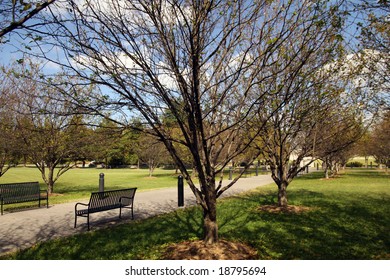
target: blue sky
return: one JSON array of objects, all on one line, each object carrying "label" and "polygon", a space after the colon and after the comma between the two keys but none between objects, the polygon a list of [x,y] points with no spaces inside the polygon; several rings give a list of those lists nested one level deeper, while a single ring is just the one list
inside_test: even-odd
[{"label": "blue sky", "polygon": [[[9,37],[10,38],[10,42],[0,45],[0,50],[1,54],[0,59],[0,65],[6,65],[10,64],[19,59],[23,58],[23,50],[27,51],[23,45],[23,42],[27,44],[30,39],[24,40],[19,36],[17,32],[12,32]],[[54,63],[49,63],[45,62],[45,72],[51,72],[59,70],[59,67],[53,64]],[[352,25],[347,31],[345,38],[348,39],[348,36],[355,35],[357,33],[356,29],[356,25]],[[28,22],[30,23],[34,23],[34,18]],[[350,1],[356,3],[362,1]],[[22,51],[19,51],[18,48],[22,50]],[[58,56],[58,55],[59,54],[52,54]],[[360,20],[362,19],[357,19]]]}]

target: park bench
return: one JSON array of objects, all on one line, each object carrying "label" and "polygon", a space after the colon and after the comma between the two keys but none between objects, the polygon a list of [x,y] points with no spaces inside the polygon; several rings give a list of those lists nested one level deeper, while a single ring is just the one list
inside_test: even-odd
[{"label": "park bench", "polygon": [[75,208],[75,221],[74,226],[76,229],[77,221],[77,217],[81,216],[87,218],[87,222],[88,230],[90,229],[89,220],[90,214],[105,211],[119,208],[119,218],[121,218],[122,208],[126,208],[131,209],[132,219],[134,219],[133,210],[133,204],[136,188],[128,188],[130,189],[114,190],[99,192],[92,192],[88,204],[82,203],[76,203]]},{"label": "park bench", "polygon": [[[3,215],[3,209],[4,205],[10,204],[30,202],[34,201],[38,201],[38,206],[41,207],[41,200],[46,200],[46,205],[48,209],[48,194],[47,190],[40,190],[39,182],[24,182],[22,183],[14,183],[0,184],[0,195],[1,211],[1,215]],[[41,194],[44,193],[44,195]]]}]

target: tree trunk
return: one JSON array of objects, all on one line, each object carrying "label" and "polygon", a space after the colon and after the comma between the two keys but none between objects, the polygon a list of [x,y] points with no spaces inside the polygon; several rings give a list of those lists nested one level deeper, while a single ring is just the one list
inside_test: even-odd
[{"label": "tree trunk", "polygon": [[325,159],[324,164],[325,162],[325,179],[329,179],[329,171],[331,168],[331,164],[329,160],[330,159]]},{"label": "tree trunk", "polygon": [[287,195],[287,187],[289,183],[288,174],[288,170],[289,170],[287,165],[282,165],[282,164],[279,166],[275,164],[271,165],[272,177],[275,183],[277,184],[278,188],[278,206],[281,207],[286,207],[288,206]]},{"label": "tree trunk", "polygon": [[54,168],[51,168],[50,166],[47,179],[48,190],[48,194],[52,194],[54,190],[54,179],[53,181],[54,173]]},{"label": "tree trunk", "polygon": [[151,160],[150,159],[148,163],[149,171],[149,177],[150,179],[153,175],[154,166],[154,162]]},{"label": "tree trunk", "polygon": [[286,207],[288,206],[287,193],[287,185],[289,185],[285,182],[281,182],[279,186],[278,184],[278,206],[281,207]]},{"label": "tree trunk", "polygon": [[325,173],[324,171],[325,175],[325,179],[329,179],[329,170],[327,166],[325,168]]},{"label": "tree trunk", "polygon": [[208,179],[203,184],[207,186],[202,188],[204,194],[203,217],[204,236],[204,240],[205,244],[213,244],[218,242],[218,235],[217,212],[217,200],[215,186],[215,179]]},{"label": "tree trunk", "polygon": [[340,164],[338,163],[336,163],[335,168],[335,175],[338,175],[340,171]]},{"label": "tree trunk", "polygon": [[48,192],[49,196],[51,194],[53,194],[54,190],[54,183],[52,182],[51,181],[48,185]]},{"label": "tree trunk", "polygon": [[204,209],[204,216],[203,214],[204,222],[204,242],[207,244],[213,244],[218,242],[218,228],[217,221],[216,208],[216,204],[215,206],[208,210]]}]

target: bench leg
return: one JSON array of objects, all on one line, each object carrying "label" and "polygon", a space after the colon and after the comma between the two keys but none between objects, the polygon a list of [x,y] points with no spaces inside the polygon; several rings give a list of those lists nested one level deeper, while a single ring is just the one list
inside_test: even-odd
[{"label": "bench leg", "polygon": [[[88,232],[90,230],[89,217],[89,212],[86,217],[87,217],[87,224]],[[77,224],[77,219],[78,215],[76,213],[75,216],[74,228],[76,228]]]},{"label": "bench leg", "polygon": [[127,208],[131,209],[131,214],[133,221],[134,219],[133,206],[129,207],[123,206],[124,207],[120,207],[119,219],[120,218],[121,220],[122,208]]}]

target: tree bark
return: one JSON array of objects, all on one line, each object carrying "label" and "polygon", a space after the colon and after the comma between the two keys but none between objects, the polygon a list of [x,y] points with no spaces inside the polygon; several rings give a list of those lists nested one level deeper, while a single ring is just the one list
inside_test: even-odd
[{"label": "tree bark", "polygon": [[279,167],[276,163],[270,165],[272,173],[272,177],[275,183],[277,184],[278,188],[278,206],[281,207],[286,207],[288,206],[287,193],[287,187],[290,181],[289,180],[289,173],[288,171],[289,169],[287,165],[287,160],[285,165],[282,164],[281,163]]},{"label": "tree bark", "polygon": [[325,179],[329,179],[329,170],[327,166],[326,165],[324,173]]},{"label": "tree bark", "polygon": [[205,244],[214,244],[218,242],[218,235],[217,212],[217,199],[215,185],[215,180],[211,177],[207,179],[203,182],[204,187],[202,187],[203,193],[204,193],[202,206],[203,208],[203,221],[204,235],[203,240]]},{"label": "tree bark", "polygon": [[53,181],[54,173],[54,167],[49,167],[49,170],[47,180],[48,190],[48,194],[52,194],[54,191],[54,179]]},{"label": "tree bark", "polygon": [[208,209],[204,209],[204,216],[203,214],[204,222],[204,242],[207,244],[213,244],[218,242],[218,228],[216,211],[216,207],[211,207],[211,209],[207,210]]},{"label": "tree bark", "polygon": [[289,185],[285,182],[281,182],[278,186],[278,206],[281,207],[286,207],[288,206],[287,193],[287,185]]}]

